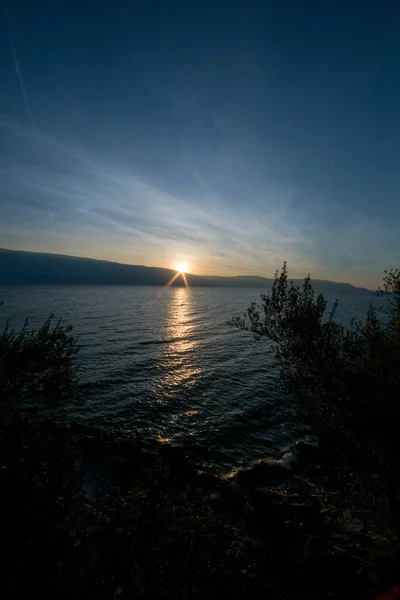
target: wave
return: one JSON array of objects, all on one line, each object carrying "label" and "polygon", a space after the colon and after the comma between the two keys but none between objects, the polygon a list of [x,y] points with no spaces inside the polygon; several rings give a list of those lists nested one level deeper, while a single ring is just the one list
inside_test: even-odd
[{"label": "wave", "polygon": [[139,344],[142,345],[151,345],[164,344],[173,343],[179,341],[183,341],[186,339],[184,338],[177,337],[175,338],[170,338],[158,340],[152,340],[140,341]]}]

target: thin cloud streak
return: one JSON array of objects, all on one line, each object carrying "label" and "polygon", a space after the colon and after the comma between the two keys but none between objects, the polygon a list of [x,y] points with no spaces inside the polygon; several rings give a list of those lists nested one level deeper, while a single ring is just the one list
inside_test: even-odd
[{"label": "thin cloud streak", "polygon": [[12,60],[15,70],[21,91],[23,99],[26,115],[30,125],[36,129],[37,129],[37,124],[30,106],[26,89],[18,60],[17,55],[15,44],[13,38],[11,25],[11,21],[9,16],[8,9],[6,1],[4,1],[4,8],[5,18],[7,33],[8,40],[10,48]]},{"label": "thin cloud streak", "polygon": [[[393,227],[383,219],[379,224],[348,210],[334,228],[322,222],[321,215],[312,217],[304,204],[299,204],[295,189],[267,186],[261,196],[257,190],[257,203],[248,201],[247,191],[243,192],[243,202],[233,202],[229,195],[204,183],[185,187],[156,184],[149,177],[124,167],[68,141],[63,141],[40,132],[0,123],[0,128],[18,139],[18,146],[10,144],[15,150],[7,153],[7,163],[0,184],[3,193],[0,202],[9,225],[21,229],[18,245],[22,249],[38,249],[153,266],[173,267],[175,261],[186,260],[194,273],[227,275],[244,274],[269,276],[288,259],[292,277],[302,277],[310,271],[313,277],[343,280],[364,284],[378,282],[383,268],[390,263]],[[32,244],[32,235],[27,237],[24,225],[28,218],[41,243]],[[377,252],[384,231],[388,246]],[[20,215],[15,205],[24,205],[24,216]]]}]

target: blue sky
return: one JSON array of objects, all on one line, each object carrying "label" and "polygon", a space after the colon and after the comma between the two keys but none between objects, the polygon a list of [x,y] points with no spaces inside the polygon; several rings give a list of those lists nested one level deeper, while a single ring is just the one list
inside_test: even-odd
[{"label": "blue sky", "polygon": [[255,274],[268,276],[287,259],[292,276],[306,275],[377,286],[384,268],[400,265],[400,182],[400,3],[396,0],[299,1],[295,0],[216,0],[81,2],[11,1],[0,15],[0,70],[2,74],[0,101],[0,247],[57,252],[139,264],[174,267],[177,262],[188,262],[192,272],[214,274]]}]

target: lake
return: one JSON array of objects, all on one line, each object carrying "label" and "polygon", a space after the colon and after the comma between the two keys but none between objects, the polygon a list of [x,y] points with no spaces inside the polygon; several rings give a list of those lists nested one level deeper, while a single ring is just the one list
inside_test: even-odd
[{"label": "lake", "polygon": [[[0,325],[7,316],[18,329],[28,315],[32,325],[40,325],[51,312],[73,326],[80,339],[79,361],[83,404],[70,415],[82,423],[123,429],[168,442],[182,444],[201,461],[225,473],[263,458],[279,456],[292,445],[295,434],[290,424],[290,401],[279,389],[278,370],[268,341],[255,341],[251,335],[231,329],[225,322],[235,314],[241,313],[266,290],[235,288],[216,288],[80,286],[0,287],[0,298],[5,302],[0,314]],[[341,296],[339,318],[349,323],[351,316],[363,317],[371,301],[379,304],[383,299],[351,294]]]}]

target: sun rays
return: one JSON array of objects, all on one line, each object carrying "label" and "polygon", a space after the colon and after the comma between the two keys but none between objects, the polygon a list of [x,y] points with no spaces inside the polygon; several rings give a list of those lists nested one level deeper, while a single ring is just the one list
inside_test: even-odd
[{"label": "sun rays", "polygon": [[185,262],[180,262],[176,264],[176,273],[170,280],[166,285],[171,286],[176,280],[179,276],[181,276],[183,280],[185,287],[189,287],[188,282],[186,276],[187,271],[188,273],[189,265]]},{"label": "sun rays", "polygon": [[189,287],[188,282],[186,277],[186,273],[182,270],[183,271],[177,271],[177,272],[170,280],[166,285],[169,286],[171,286],[179,276],[181,276],[184,282],[185,287]]},{"label": "sun rays", "polygon": [[190,287],[186,278],[186,274],[188,269],[188,267],[187,263],[185,263],[181,262],[176,265],[176,272],[174,276],[168,281],[167,286],[172,284],[177,280],[179,276],[182,277],[185,287]]}]

